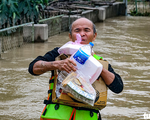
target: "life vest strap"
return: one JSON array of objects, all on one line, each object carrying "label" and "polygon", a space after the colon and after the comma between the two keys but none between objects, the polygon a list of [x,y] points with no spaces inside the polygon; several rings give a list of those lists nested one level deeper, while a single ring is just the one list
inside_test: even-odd
[{"label": "life vest strap", "polygon": [[49,84],[51,83],[54,83],[54,79],[51,79],[50,77]]},{"label": "life vest strap", "polygon": [[76,113],[76,109],[74,107],[71,114],[71,115],[69,119],[70,120],[75,120]]},{"label": "life vest strap", "polygon": [[99,113],[99,110],[92,109],[81,107],[72,107],[75,108],[77,110],[81,110],[90,111],[95,113]]},{"label": "life vest strap", "polygon": [[[91,109],[82,107],[78,107],[68,106],[71,107],[74,109],[79,110],[91,111],[89,112],[99,113],[99,110]],[[44,104],[48,105],[49,104],[57,104],[52,102],[53,101],[48,100],[44,100]],[[66,104],[65,106],[67,106]]]},{"label": "life vest strap", "polygon": [[53,89],[49,89],[51,90],[48,90],[48,94],[51,93],[52,93]]},{"label": "life vest strap", "polygon": [[[43,100],[45,101],[43,103],[47,105],[50,104],[55,104],[57,103],[52,103],[51,99],[47,100]],[[50,97],[51,97],[51,96],[50,95]]]}]

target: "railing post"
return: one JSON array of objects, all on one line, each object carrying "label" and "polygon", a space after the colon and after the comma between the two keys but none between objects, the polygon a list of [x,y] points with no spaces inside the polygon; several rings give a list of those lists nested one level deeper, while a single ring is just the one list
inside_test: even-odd
[{"label": "railing post", "polygon": [[71,9],[69,7],[69,21],[68,25],[69,23],[68,27],[69,25],[68,29],[69,29],[71,21],[70,18],[71,13]]},{"label": "railing post", "polygon": [[137,13],[138,12],[137,9],[137,0],[135,0],[136,12]]},{"label": "railing post", "polygon": [[0,58],[1,60],[2,48],[2,41],[0,37]]},{"label": "railing post", "polygon": [[127,0],[123,0],[123,1],[125,4],[125,16],[127,16],[127,3],[128,5]]},{"label": "railing post", "polygon": [[32,42],[34,42],[34,23],[32,23]]}]

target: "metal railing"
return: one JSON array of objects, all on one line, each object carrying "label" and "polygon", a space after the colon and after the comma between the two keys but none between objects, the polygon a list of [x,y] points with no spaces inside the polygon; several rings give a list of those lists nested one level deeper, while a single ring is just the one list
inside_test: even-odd
[{"label": "metal railing", "polygon": [[[58,34],[65,31],[66,30],[63,30],[64,27],[62,26],[66,23],[62,23],[62,17],[65,15],[62,14],[57,16],[52,16],[52,17],[40,20],[39,19],[39,24],[47,24],[48,26],[48,37]],[[68,22],[67,20],[66,22]]]},{"label": "metal railing", "polygon": [[140,14],[138,15],[142,14],[140,15],[144,14],[143,15],[146,13],[150,13],[150,1],[146,0],[131,0],[128,2],[127,9],[128,7],[128,12],[129,14],[133,12],[136,14]]},{"label": "metal railing", "polygon": [[6,28],[0,30],[0,59],[1,57],[1,53],[8,50],[16,47],[21,47],[19,46],[23,45],[24,42],[23,37],[23,26],[32,25],[31,36],[32,36],[31,40],[32,38],[32,42],[34,42],[34,22],[29,22],[31,23],[27,23],[19,25]]}]

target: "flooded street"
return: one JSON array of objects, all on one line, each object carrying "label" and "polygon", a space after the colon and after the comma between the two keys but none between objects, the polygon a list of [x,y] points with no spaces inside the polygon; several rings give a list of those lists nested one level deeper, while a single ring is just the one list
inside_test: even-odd
[{"label": "flooded street", "polygon": [[[109,62],[115,70],[117,72],[121,75],[124,83],[124,89],[122,93],[116,94],[108,90],[108,99],[107,106],[101,111],[101,115],[103,120],[131,120],[144,119],[143,113],[150,114],[150,48],[150,17],[132,17],[128,16],[126,17],[117,17],[108,19],[102,23],[96,23],[96,26],[98,35],[94,42],[94,50],[97,55],[101,56]],[[47,51],[51,50],[55,47],[61,46],[69,40],[67,31],[58,35],[49,38],[48,42],[42,43],[29,43],[19,48],[7,51],[2,54],[2,59],[0,59],[0,120],[39,120],[42,111],[44,107],[43,100],[47,98],[48,83],[50,75],[50,71],[40,76],[33,76],[28,73],[28,66],[31,61],[39,55],[44,55]]]}]

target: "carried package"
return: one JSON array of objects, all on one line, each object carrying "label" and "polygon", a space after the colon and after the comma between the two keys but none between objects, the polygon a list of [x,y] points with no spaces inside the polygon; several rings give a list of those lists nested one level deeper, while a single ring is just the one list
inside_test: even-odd
[{"label": "carried package", "polygon": [[[71,96],[78,100],[86,103],[91,105],[92,107],[94,104],[94,102],[96,97],[96,93],[94,89],[91,84],[97,79],[100,74],[102,70],[103,67],[101,63],[100,63],[91,55],[92,53],[92,48],[94,45],[91,41],[89,44],[81,46],[78,51],[71,55],[70,59],[71,59],[77,64],[76,68],[77,68],[76,72],[73,74],[77,74],[74,76],[71,73],[64,77],[64,73],[62,77],[62,73],[66,72],[64,71],[63,71],[57,76],[59,76],[58,79],[60,83],[63,83],[66,78],[68,82],[65,86],[65,88],[63,84],[62,90],[63,89],[66,93],[67,92],[68,95],[73,95]],[[77,80],[78,82],[79,84],[77,84]],[[69,81],[70,79],[72,81]],[[94,59],[91,59],[92,58]]]},{"label": "carried package", "polygon": [[67,94],[68,95],[73,98],[84,103],[88,104],[92,106],[94,105],[95,97],[96,99],[96,94],[95,90],[89,82],[88,82],[81,76],[75,72],[70,73],[63,81],[62,84],[62,88]]},{"label": "carried package", "polygon": [[[92,55],[93,53],[92,48],[94,44],[90,42],[90,43],[86,45],[80,45],[81,37],[78,33],[76,36],[77,38],[76,43],[74,42],[71,43],[71,41],[67,43],[58,49],[59,54],[64,54],[71,55],[70,59],[71,59],[77,64],[76,68],[77,68],[76,72],[72,72],[68,74],[67,72],[63,71],[55,71],[55,76],[52,93],[51,97],[50,97],[52,102],[57,103],[63,104],[71,106],[81,107],[85,107],[95,109],[101,109],[105,107],[106,106],[107,96],[107,88],[104,82],[101,77],[99,77],[103,68],[108,69],[108,63],[105,61],[99,61],[95,59]],[[61,59],[65,59],[65,55],[60,55],[59,58]],[[51,89],[51,84],[50,87]]]},{"label": "carried package", "polygon": [[[93,89],[94,88],[96,92],[96,97],[94,103],[94,105],[93,106],[75,98],[76,97],[68,94],[68,93],[61,89],[61,88],[60,86],[59,90],[56,90],[59,84],[61,87],[60,83],[61,84],[58,79],[58,73],[59,73],[56,69],[55,71],[55,75],[53,80],[50,80],[49,88],[53,88],[53,89],[51,94],[49,94],[49,98],[52,103],[57,103],[71,106],[78,107],[90,108],[91,109],[99,110],[103,109],[106,105],[107,101],[107,89],[108,89],[106,85],[101,77],[97,78],[95,82],[92,85]],[[99,62],[104,66],[102,67],[108,70],[108,63],[107,61],[99,60],[97,61]],[[60,54],[59,59],[63,59],[67,56],[61,55]]]}]

